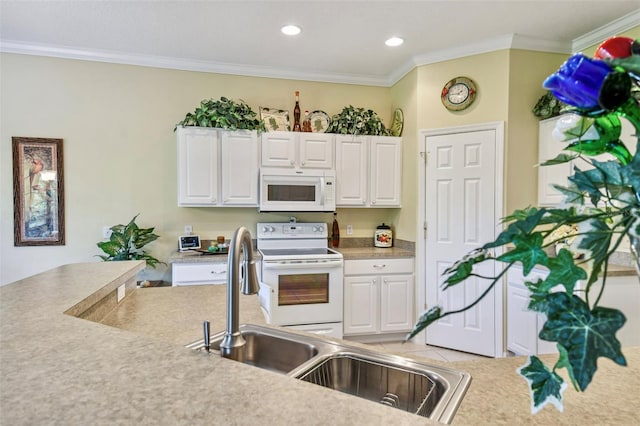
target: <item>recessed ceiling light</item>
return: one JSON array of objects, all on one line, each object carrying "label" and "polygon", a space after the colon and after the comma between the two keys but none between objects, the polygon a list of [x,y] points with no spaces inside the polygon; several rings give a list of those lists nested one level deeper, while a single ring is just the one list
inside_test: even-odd
[{"label": "recessed ceiling light", "polygon": [[293,25],[286,25],[281,28],[281,32],[286,35],[291,35],[289,36],[297,35],[301,32],[301,28],[299,26]]},{"label": "recessed ceiling light", "polygon": [[404,41],[402,38],[396,37],[391,37],[385,41],[385,43],[387,46],[394,47],[402,45]]}]

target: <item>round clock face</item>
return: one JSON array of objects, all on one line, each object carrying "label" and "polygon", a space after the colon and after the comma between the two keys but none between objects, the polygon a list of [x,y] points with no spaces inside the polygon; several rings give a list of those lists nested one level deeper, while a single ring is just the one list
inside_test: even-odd
[{"label": "round clock face", "polygon": [[442,89],[441,98],[443,105],[448,109],[454,111],[460,111],[470,106],[475,99],[477,91],[474,83],[471,79],[464,77],[456,77],[448,82]]}]

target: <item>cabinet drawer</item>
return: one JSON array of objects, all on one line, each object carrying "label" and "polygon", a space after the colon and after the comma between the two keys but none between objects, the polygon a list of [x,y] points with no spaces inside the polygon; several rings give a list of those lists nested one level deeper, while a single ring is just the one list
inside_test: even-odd
[{"label": "cabinet drawer", "polygon": [[379,259],[353,260],[348,260],[344,262],[344,275],[350,275],[386,274],[413,273],[413,258],[399,258],[397,259],[381,258]]},{"label": "cabinet drawer", "polygon": [[227,263],[187,263],[183,264],[172,264],[172,277],[173,285],[184,285],[205,284],[222,283],[226,282],[227,272]]}]

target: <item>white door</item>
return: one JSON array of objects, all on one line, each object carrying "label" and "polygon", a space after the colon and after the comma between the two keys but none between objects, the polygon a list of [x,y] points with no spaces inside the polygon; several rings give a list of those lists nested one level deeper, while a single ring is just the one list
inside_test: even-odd
[{"label": "white door", "polygon": [[[427,228],[424,254],[426,287],[426,303],[429,307],[440,305],[444,311],[454,311],[470,304],[478,298],[487,288],[490,281],[473,277],[445,291],[441,288],[443,271],[472,250],[494,240],[499,230],[502,191],[500,182],[502,178],[501,146],[497,148],[498,140],[502,140],[502,127],[484,128],[475,126],[451,129],[439,134],[424,133],[427,159],[425,177],[425,219]],[[446,347],[488,356],[496,356],[502,346],[502,288],[496,288],[476,306],[462,313],[448,316],[427,328],[426,333],[427,344]],[[496,276],[495,263],[485,262],[479,266],[477,273],[484,276]]]},{"label": "white door", "polygon": [[259,155],[257,135],[256,131],[223,131],[221,139],[221,157],[222,205],[229,206],[258,206]]}]

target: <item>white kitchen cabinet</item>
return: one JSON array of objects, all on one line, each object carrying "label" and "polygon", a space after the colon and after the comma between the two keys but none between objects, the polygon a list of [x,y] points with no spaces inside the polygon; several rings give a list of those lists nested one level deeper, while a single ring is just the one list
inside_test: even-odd
[{"label": "white kitchen cabinet", "polygon": [[[554,184],[563,186],[567,186],[568,182],[567,178],[573,174],[574,165],[583,170],[589,168],[586,162],[579,160],[555,165],[538,167],[538,205],[543,206],[556,206],[562,203],[564,199],[560,192],[553,188]],[[560,117],[553,117],[539,122],[539,163],[555,158],[558,154],[562,153],[566,144],[554,138],[552,134]],[[621,119],[621,133],[620,138],[632,155],[636,152],[636,141],[633,135],[635,131],[633,127],[626,119]],[[594,158],[600,161],[606,161],[611,160],[615,158],[608,154],[603,154]],[[570,154],[570,150],[564,152]]]},{"label": "white kitchen cabinet", "polygon": [[178,162],[178,206],[215,205],[218,201],[218,141],[219,135],[217,130],[197,127],[179,127],[175,130],[177,134]]},{"label": "white kitchen cabinet", "polygon": [[[525,280],[523,274],[522,267],[517,265],[509,269],[507,273],[507,349],[518,355],[531,355],[557,352],[556,343],[540,339],[538,335],[546,320],[546,315],[527,310],[530,293],[524,282],[529,281],[535,282],[538,278],[543,279],[549,273],[542,269],[533,269]],[[637,275],[633,274],[626,276],[617,276],[613,275],[608,277],[606,287],[598,306],[619,309],[625,314],[628,322],[615,334],[622,346],[640,346],[640,288]],[[603,281],[599,279],[591,290],[592,295],[598,295]],[[576,287],[576,294],[581,297],[585,294],[578,290],[583,289],[585,282],[579,282]],[[562,286],[558,286],[558,290],[563,290]]]},{"label": "white kitchen cabinet", "polygon": [[220,164],[221,170],[221,197],[223,206],[258,206],[258,190],[259,168],[258,164],[259,150],[256,132],[243,131],[239,132],[225,132],[221,136]]},{"label": "white kitchen cabinet", "polygon": [[336,207],[401,207],[402,147],[402,139],[397,137],[373,136],[358,136],[336,135]]},{"label": "white kitchen cabinet", "polygon": [[413,259],[404,258],[400,259],[382,259],[346,260],[344,267],[344,335],[367,335],[409,331],[413,327],[414,321],[413,314],[414,292]]},{"label": "white kitchen cabinet", "polygon": [[[572,164],[571,162],[550,166],[538,166],[538,204],[542,206],[559,205],[563,199],[562,193],[553,188],[552,184],[566,185],[568,176],[572,175]],[[553,117],[539,122],[539,163],[552,159],[562,152],[563,144],[552,136],[553,131],[559,118],[560,117]]]},{"label": "white kitchen cabinet", "polygon": [[186,262],[184,263],[172,263],[172,286],[179,286],[213,284],[226,284],[227,278],[227,262],[215,262],[211,263],[199,262]]},{"label": "white kitchen cabinet", "polygon": [[535,282],[539,279],[543,279],[547,276],[548,270],[534,268],[525,278],[521,266],[515,265],[508,270],[507,275],[507,349],[518,355],[533,355],[551,353],[557,353],[556,343],[540,339],[538,335],[546,320],[546,315],[528,310],[530,292],[525,285],[525,281]]},{"label": "white kitchen cabinet", "polygon": [[256,131],[229,131],[211,128],[191,127],[178,127],[176,131],[178,148],[178,206],[235,207],[258,206],[259,145]]},{"label": "white kitchen cabinet", "polygon": [[261,157],[261,167],[268,167],[303,168],[314,169],[334,169],[334,135],[322,133],[292,132],[275,132],[268,132],[261,135],[262,152]]}]

